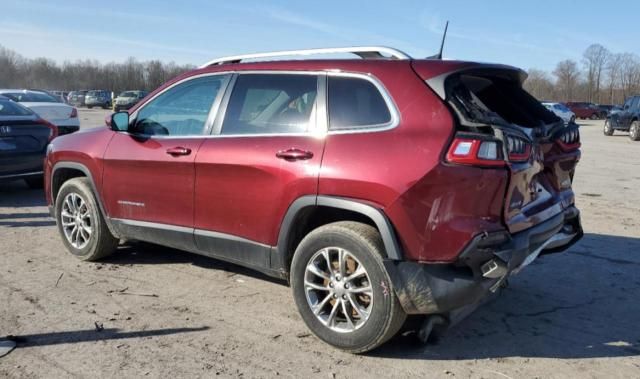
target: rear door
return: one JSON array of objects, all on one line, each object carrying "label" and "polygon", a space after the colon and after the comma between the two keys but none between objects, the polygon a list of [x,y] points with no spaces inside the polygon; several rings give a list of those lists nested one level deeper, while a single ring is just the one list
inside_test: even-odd
[{"label": "rear door", "polygon": [[324,146],[324,121],[318,121],[318,108],[319,78],[317,74],[255,73],[238,75],[232,90],[224,101],[225,106],[216,123],[215,135],[205,140],[196,158],[195,209],[196,242],[199,249],[210,254],[259,266],[268,266],[268,247],[276,244],[280,224],[290,204],[299,196],[317,194],[318,177]]},{"label": "rear door", "polygon": [[229,75],[209,75],[185,80],[174,85],[152,99],[132,115],[129,133],[117,133],[111,141],[104,156],[104,197],[109,214],[141,239],[150,239],[165,245],[188,249],[193,248],[193,221],[194,213],[193,200],[195,175],[194,160],[205,136],[209,134],[212,121],[228,80]]}]

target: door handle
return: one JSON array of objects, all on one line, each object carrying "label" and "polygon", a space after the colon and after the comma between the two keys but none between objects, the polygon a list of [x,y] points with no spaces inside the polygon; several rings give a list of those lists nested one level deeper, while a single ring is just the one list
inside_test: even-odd
[{"label": "door handle", "polygon": [[278,151],[276,154],[276,157],[288,161],[307,160],[313,158],[313,153],[309,151],[302,150],[297,148],[290,148],[290,149]]},{"label": "door handle", "polygon": [[191,153],[191,149],[183,147],[174,147],[166,150],[166,153],[173,156],[185,156],[190,154]]}]

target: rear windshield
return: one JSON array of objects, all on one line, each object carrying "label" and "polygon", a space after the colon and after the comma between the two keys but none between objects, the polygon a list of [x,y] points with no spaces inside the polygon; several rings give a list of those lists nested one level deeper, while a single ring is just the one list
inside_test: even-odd
[{"label": "rear windshield", "polygon": [[509,123],[531,128],[553,123],[559,119],[523,89],[518,81],[501,77],[468,75],[462,74],[447,79],[448,96],[467,120],[486,123]]},{"label": "rear windshield", "polygon": [[123,92],[118,96],[121,97],[136,97],[138,94],[136,92],[130,91],[125,91],[127,92]]},{"label": "rear windshield", "polygon": [[20,105],[8,100],[0,100],[0,116],[27,116],[32,115],[32,112]]},{"label": "rear windshield", "polygon": [[87,94],[87,96],[103,96],[105,93],[105,91],[89,91]]},{"label": "rear windshield", "polygon": [[61,102],[59,99],[51,95],[45,93],[35,92],[22,92],[18,93],[3,93],[2,95],[14,101],[21,102],[54,102],[58,103]]}]

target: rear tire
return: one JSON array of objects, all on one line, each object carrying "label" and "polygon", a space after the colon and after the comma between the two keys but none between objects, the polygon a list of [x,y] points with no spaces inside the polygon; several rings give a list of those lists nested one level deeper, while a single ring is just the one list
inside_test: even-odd
[{"label": "rear tire", "polygon": [[604,124],[603,132],[605,136],[611,136],[614,134],[614,130],[611,126],[609,120],[606,120]]},{"label": "rear tire", "polygon": [[630,127],[629,134],[629,138],[633,141],[639,141],[640,139],[640,123],[637,119],[636,121],[633,121]]},{"label": "rear tire", "polygon": [[92,190],[88,179],[84,177],[79,177],[68,180],[61,186],[55,202],[55,214],[58,230],[68,251],[79,259],[87,261],[95,261],[114,253],[120,241],[112,235],[107,226]]},{"label": "rear tire", "polygon": [[[380,234],[372,226],[355,222],[335,222],[318,228],[309,233],[301,242],[295,252],[291,268],[291,283],[294,299],[301,315],[306,324],[313,333],[328,344],[351,353],[363,353],[376,348],[394,336],[402,326],[406,318],[393,289],[391,281],[383,265],[384,248]],[[344,269],[341,273],[339,267],[342,260]],[[354,276],[353,272],[361,272]]]}]

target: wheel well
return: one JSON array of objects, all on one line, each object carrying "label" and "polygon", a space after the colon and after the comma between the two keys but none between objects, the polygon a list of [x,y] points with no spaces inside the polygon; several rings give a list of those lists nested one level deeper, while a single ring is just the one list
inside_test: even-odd
[{"label": "wheel well", "polygon": [[80,170],[72,168],[60,168],[55,170],[52,180],[51,190],[52,196],[54,203],[56,198],[62,184],[69,180],[73,178],[80,177],[86,177],[85,173]]},{"label": "wheel well", "polygon": [[360,213],[344,209],[322,206],[310,206],[300,211],[292,223],[292,229],[291,229],[285,250],[286,256],[285,262],[286,264],[286,272],[290,271],[291,264],[295,250],[303,238],[314,229],[327,224],[340,221],[352,221],[364,223],[372,226],[378,230],[377,226],[373,220],[367,216]]}]

